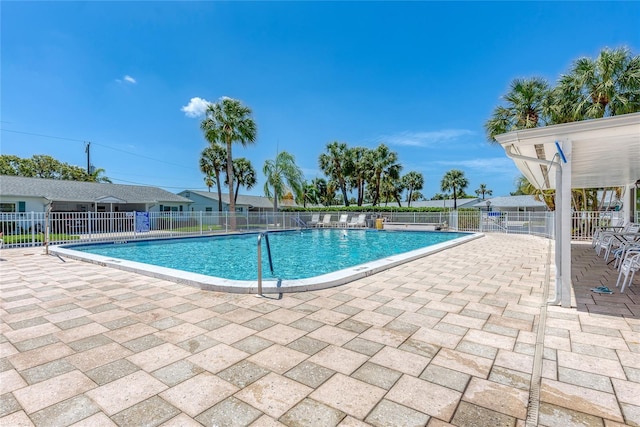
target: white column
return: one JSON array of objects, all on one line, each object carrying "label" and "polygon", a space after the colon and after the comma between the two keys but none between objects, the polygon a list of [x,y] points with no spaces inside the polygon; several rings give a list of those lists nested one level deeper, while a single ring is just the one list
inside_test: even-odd
[{"label": "white column", "polygon": [[632,189],[634,186],[630,184],[626,186],[625,185],[625,189],[622,202],[623,204],[620,214],[624,220],[624,223],[632,222],[636,219],[632,215],[632,205],[634,201],[632,197]]},{"label": "white column", "polygon": [[572,223],[571,218],[571,192],[572,182],[571,178],[572,162],[572,145],[571,141],[567,139],[562,144],[562,149],[566,158],[567,162],[562,164],[562,185],[560,189],[556,189],[556,191],[561,191],[562,195],[561,228],[561,235],[559,237],[562,241],[561,245],[562,285],[562,295],[561,306],[566,307],[571,307],[571,292],[572,286],[571,273],[571,227]]}]

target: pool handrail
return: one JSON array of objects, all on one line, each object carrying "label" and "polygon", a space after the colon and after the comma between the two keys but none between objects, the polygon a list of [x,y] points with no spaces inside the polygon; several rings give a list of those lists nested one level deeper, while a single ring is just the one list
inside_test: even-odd
[{"label": "pool handrail", "polygon": [[268,235],[268,231],[258,233],[257,242],[257,262],[258,284],[258,295],[262,295],[262,266],[261,259],[262,257],[261,242],[263,235],[266,243],[269,264],[271,273],[273,276],[273,265]]}]

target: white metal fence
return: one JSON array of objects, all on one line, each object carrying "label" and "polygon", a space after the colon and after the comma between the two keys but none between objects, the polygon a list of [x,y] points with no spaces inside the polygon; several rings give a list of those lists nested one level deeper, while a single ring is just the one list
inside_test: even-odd
[{"label": "white metal fence", "polygon": [[[27,247],[47,244],[84,243],[216,234],[233,231],[231,214],[227,212],[120,212],[106,213],[84,212],[27,212],[23,213],[0,213],[0,230],[3,234],[4,247]],[[387,222],[436,225],[445,230],[477,232],[492,232],[516,234],[530,234],[553,238],[554,212],[510,212],[452,211],[448,212],[400,212],[366,213],[366,227],[375,228],[377,218]],[[294,213],[276,212],[235,214],[236,231],[241,232],[301,228],[307,227],[315,213],[307,212]],[[617,212],[579,212],[574,215],[572,237],[578,240],[589,240],[597,227],[618,221]],[[326,212],[332,215],[332,223],[336,225],[340,214],[347,214],[350,220],[360,212]],[[325,213],[320,213],[320,219],[324,217]]]}]

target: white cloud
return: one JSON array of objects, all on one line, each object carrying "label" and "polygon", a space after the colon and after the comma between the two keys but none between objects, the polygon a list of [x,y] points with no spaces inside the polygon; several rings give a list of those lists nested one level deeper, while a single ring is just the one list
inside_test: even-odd
[{"label": "white cloud", "polygon": [[429,147],[435,144],[455,140],[464,136],[468,136],[476,134],[473,131],[464,129],[443,129],[443,130],[424,132],[403,132],[398,134],[382,136],[378,138],[378,142],[387,142],[391,145],[409,146],[418,147]]},{"label": "white cloud", "polygon": [[116,79],[115,81],[120,84],[126,83],[131,84],[137,84],[137,81],[132,77],[128,75],[126,75],[121,79]]},{"label": "white cloud", "polygon": [[181,111],[183,111],[187,117],[193,118],[200,117],[204,115],[208,107],[211,103],[205,99],[198,97],[193,97],[186,106],[181,107]]}]

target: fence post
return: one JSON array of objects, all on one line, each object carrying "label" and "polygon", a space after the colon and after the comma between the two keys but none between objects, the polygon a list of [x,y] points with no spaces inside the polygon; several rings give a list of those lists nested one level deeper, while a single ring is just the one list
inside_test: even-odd
[{"label": "fence post", "polygon": [[31,222],[31,226],[30,226],[32,241],[31,246],[35,246],[35,228],[34,213],[32,210],[30,213]]},{"label": "fence post", "polygon": [[88,239],[91,243],[92,239],[93,241],[92,236],[92,212],[93,211],[89,210],[87,212],[87,223]]},{"label": "fence post", "polygon": [[49,254],[48,249],[48,244],[50,232],[50,216],[51,206],[49,203],[46,208],[45,215],[45,233],[44,238],[45,252],[47,255]]}]

